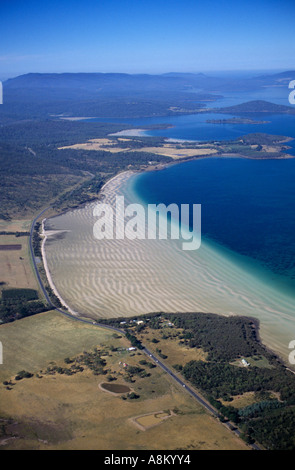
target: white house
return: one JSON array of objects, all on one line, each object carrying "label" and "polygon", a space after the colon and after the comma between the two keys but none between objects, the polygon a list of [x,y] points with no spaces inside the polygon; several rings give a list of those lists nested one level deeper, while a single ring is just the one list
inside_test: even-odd
[{"label": "white house", "polygon": [[241,361],[243,365],[243,366],[247,367],[250,366],[250,363],[248,362],[243,358]]}]

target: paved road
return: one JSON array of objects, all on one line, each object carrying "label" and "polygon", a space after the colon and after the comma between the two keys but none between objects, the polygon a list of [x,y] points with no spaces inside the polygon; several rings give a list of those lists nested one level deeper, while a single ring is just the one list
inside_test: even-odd
[{"label": "paved road", "polygon": [[182,386],[189,393],[202,405],[210,412],[215,416],[219,416],[216,410],[212,407],[205,401],[193,390],[182,380],[175,374],[162,362],[155,356],[146,348],[144,348],[143,351],[160,367],[172,378]]},{"label": "paved road", "polygon": [[[51,308],[72,319],[73,320],[94,325],[98,327],[105,328],[124,335],[127,333],[124,330],[108,325],[81,318],[82,317],[76,317],[60,308],[54,306],[54,305],[50,299],[41,279],[34,254],[32,240],[35,226],[37,221],[50,207],[48,207],[38,214],[33,221],[31,226],[29,242],[30,250],[34,267],[38,282],[47,302]],[[175,381],[212,414],[216,417],[220,416],[216,409],[211,406],[199,395],[174,373],[150,351],[145,347],[141,350],[160,367]],[[232,425],[229,423],[223,423],[240,438],[241,432],[236,428],[232,429]],[[255,450],[261,450],[255,443],[250,446]]]},{"label": "paved road", "polygon": [[33,247],[33,235],[35,226],[37,221],[46,211],[50,209],[50,207],[48,207],[45,209],[36,216],[31,225],[29,241],[29,244],[31,256],[35,272],[39,285],[43,293],[48,304],[54,308],[55,308],[50,299],[41,279],[39,272],[37,268],[36,258],[35,257]]}]

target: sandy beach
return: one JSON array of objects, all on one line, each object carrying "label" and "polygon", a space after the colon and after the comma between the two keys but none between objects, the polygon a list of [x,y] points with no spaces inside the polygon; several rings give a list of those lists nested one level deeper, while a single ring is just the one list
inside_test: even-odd
[{"label": "sandy beach", "polygon": [[46,231],[44,227],[45,222],[46,218],[42,220],[42,230],[41,234],[43,239],[42,240],[41,249],[43,264],[46,274],[46,275],[49,285],[54,293],[60,301],[63,306],[68,310],[68,312],[75,316],[76,316],[80,315],[72,309],[64,300],[57,289],[52,279],[52,278],[48,265],[45,250],[45,244],[48,238],[48,237],[56,235],[56,231]]},{"label": "sandy beach", "polygon": [[143,136],[149,131],[146,129],[126,129],[128,130],[124,130],[114,133],[108,135],[110,136],[120,136],[136,137]]},{"label": "sandy beach", "polygon": [[[279,292],[275,292],[264,283],[231,259],[218,251],[215,247],[203,242],[200,249],[190,252],[182,250],[180,240],[126,240],[96,240],[93,235],[93,228],[97,218],[92,214],[97,202],[93,202],[82,208],[73,210],[44,222],[46,238],[43,243],[43,255],[46,260],[46,271],[49,277],[51,286],[71,312],[83,314],[96,320],[105,317],[133,316],[156,311],[176,312],[187,311],[208,312],[226,315],[244,315],[254,317],[260,321],[260,332],[263,342],[272,350],[279,354],[285,359],[289,353],[288,344],[292,339],[292,326],[294,322],[292,301]],[[139,176],[131,171],[121,173],[107,182],[101,191],[103,202],[114,206],[116,195],[124,195],[126,205],[131,202],[140,202],[133,190],[133,180]],[[61,238],[54,237],[58,230],[64,232]]]}]

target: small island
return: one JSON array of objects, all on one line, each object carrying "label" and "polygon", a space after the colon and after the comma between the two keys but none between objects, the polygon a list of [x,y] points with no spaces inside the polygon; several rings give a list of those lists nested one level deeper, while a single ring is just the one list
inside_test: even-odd
[{"label": "small island", "polygon": [[251,119],[247,118],[243,118],[233,117],[235,118],[223,119],[212,119],[206,120],[206,123],[215,124],[258,124],[267,124],[271,121],[258,121]]}]

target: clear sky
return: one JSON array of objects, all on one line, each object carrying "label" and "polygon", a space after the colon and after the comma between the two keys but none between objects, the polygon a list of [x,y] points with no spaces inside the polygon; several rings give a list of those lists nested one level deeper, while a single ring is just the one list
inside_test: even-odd
[{"label": "clear sky", "polygon": [[295,0],[285,0],[137,0],[0,0],[0,76],[11,76],[31,72],[119,72],[134,73],[201,72],[224,70],[295,70]]}]

